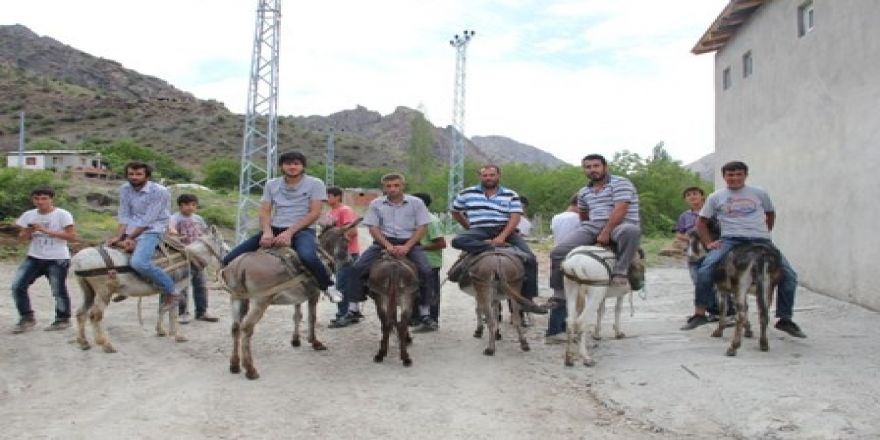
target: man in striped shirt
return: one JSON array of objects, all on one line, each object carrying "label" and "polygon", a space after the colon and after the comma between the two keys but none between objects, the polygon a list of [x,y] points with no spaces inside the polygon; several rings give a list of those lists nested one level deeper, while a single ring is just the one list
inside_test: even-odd
[{"label": "man in striped shirt", "polygon": [[452,247],[472,255],[478,254],[497,247],[514,246],[526,255],[524,263],[526,273],[523,286],[523,296],[529,300],[523,303],[524,311],[533,313],[546,314],[547,310],[538,306],[531,301],[537,294],[537,261],[525,240],[515,231],[523,214],[523,207],[519,195],[514,191],[500,185],[501,172],[497,165],[487,164],[479,169],[481,184],[464,189],[456,197],[453,203],[452,216],[466,230],[452,240]]},{"label": "man in striped shirt", "polygon": [[577,193],[579,214],[582,221],[579,227],[565,236],[550,253],[551,265],[550,286],[555,291],[551,303],[559,304],[564,301],[563,275],[560,267],[563,260],[570,251],[576,247],[584,245],[595,245],[608,246],[613,242],[617,244],[617,261],[612,270],[611,285],[620,287],[628,285],[627,273],[630,265],[637,252],[640,241],[640,224],[638,194],[632,182],[623,177],[609,174],[606,159],[599,154],[590,154],[582,159],[582,167],[589,183]]}]

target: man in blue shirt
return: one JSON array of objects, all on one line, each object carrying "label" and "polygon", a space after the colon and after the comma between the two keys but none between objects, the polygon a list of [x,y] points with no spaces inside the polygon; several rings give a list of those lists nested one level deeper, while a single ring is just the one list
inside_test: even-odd
[{"label": "man in blue shirt", "polygon": [[501,172],[497,165],[487,164],[479,169],[481,184],[464,189],[458,194],[453,202],[452,217],[466,230],[455,237],[452,241],[452,247],[472,255],[478,254],[497,247],[514,246],[524,254],[525,277],[523,283],[523,295],[528,301],[522,303],[525,312],[546,314],[547,310],[534,304],[532,298],[537,297],[537,263],[534,255],[525,241],[516,230],[524,212],[520,196],[514,191],[500,185]]}]

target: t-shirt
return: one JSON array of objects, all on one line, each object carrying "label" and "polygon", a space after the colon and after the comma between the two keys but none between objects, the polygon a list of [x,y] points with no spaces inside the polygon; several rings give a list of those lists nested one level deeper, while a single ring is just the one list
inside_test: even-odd
[{"label": "t-shirt", "polygon": [[[42,232],[34,232],[31,237],[28,252],[28,256],[40,259],[51,260],[59,260],[70,259],[70,254],[67,241],[62,239],[50,236]],[[65,228],[74,224],[73,216],[67,211],[63,209],[55,207],[50,213],[44,214],[40,214],[36,208],[25,212],[16,220],[16,224],[21,227],[26,227],[31,224],[41,224],[48,229],[54,231],[61,231]]]},{"label": "t-shirt", "polygon": [[512,214],[516,213],[523,214],[523,208],[519,195],[514,191],[499,185],[492,196],[487,196],[481,184],[466,188],[457,195],[453,202],[452,210],[464,213],[468,220],[470,227],[491,227],[506,226]]},{"label": "t-shirt", "polygon": [[185,244],[189,244],[200,238],[207,229],[207,225],[203,218],[198,214],[194,214],[187,216],[179,212],[172,215],[170,223],[176,230],[178,232],[180,241]]},{"label": "t-shirt", "polygon": [[524,216],[522,216],[517,226],[517,230],[524,236],[529,236],[532,225],[530,221]]},{"label": "t-shirt", "polygon": [[624,217],[624,222],[639,223],[639,201],[637,192],[631,181],[626,178],[614,175],[609,175],[607,184],[596,193],[591,185],[583,187],[577,194],[579,211],[588,212],[590,221],[608,222],[615,204],[621,202],[629,202],[628,208]]},{"label": "t-shirt", "polygon": [[287,185],[283,177],[271,179],[267,183],[261,201],[266,202],[271,202],[274,208],[271,219],[271,226],[278,228],[287,228],[301,221],[308,214],[312,201],[325,201],[327,197],[325,185],[320,179],[304,174],[302,178],[296,185]]},{"label": "t-shirt", "polygon": [[[437,238],[443,237],[442,224],[438,217],[431,212],[430,217],[431,221],[428,225],[427,233],[421,239],[420,243],[423,247],[430,244]],[[432,268],[438,268],[442,267],[442,249],[436,249],[432,250],[424,250],[429,263]]]},{"label": "t-shirt", "polygon": [[770,239],[771,235],[766,223],[766,213],[776,211],[766,191],[760,188],[748,186],[736,190],[731,190],[727,188],[716,191],[709,196],[700,213],[700,217],[711,218],[717,218],[721,231],[721,237],[736,237]]},{"label": "t-shirt", "polygon": [[[352,208],[344,204],[340,204],[336,208],[332,208],[325,214],[325,218],[322,224],[340,227],[354,223],[357,219],[357,215]],[[349,255],[359,254],[359,245],[356,231],[355,234],[349,241],[348,250]]]},{"label": "t-shirt", "polygon": [[563,238],[569,233],[579,227],[581,222],[580,215],[575,212],[566,211],[555,215],[551,220],[551,232],[553,236],[554,245],[558,245]]},{"label": "t-shirt", "polygon": [[697,218],[699,217],[699,213],[688,209],[681,214],[678,219],[676,226],[676,230],[680,233],[685,234],[694,229],[696,224]]}]

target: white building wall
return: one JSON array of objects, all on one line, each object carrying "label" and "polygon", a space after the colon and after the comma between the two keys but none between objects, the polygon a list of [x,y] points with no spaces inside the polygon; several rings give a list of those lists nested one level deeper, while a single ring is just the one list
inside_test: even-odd
[{"label": "white building wall", "polygon": [[[800,282],[813,290],[880,310],[880,289],[872,276],[880,273],[880,227],[871,226],[880,223],[880,183],[880,24],[880,0],[814,0],[815,28],[802,37],[798,37],[798,9],[805,1],[773,0],[761,7],[716,56],[716,158],[718,166],[730,160],[744,160],[750,167],[748,183],[766,188],[776,204],[777,218],[774,239],[797,270]],[[748,51],[752,51],[753,74],[745,79],[742,74],[742,55]],[[722,71],[730,66],[733,86],[722,91]],[[723,186],[719,170],[716,175],[716,185]]]}]

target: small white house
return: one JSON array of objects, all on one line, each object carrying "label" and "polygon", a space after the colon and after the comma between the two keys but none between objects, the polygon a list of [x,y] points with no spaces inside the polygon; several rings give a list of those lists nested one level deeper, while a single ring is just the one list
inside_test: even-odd
[{"label": "small white house", "polygon": [[100,154],[90,150],[36,150],[32,151],[24,151],[21,155],[18,151],[7,152],[7,168],[22,168],[32,170],[45,170],[60,171],[69,170],[86,175],[88,177],[107,177],[113,174],[101,158]]}]

